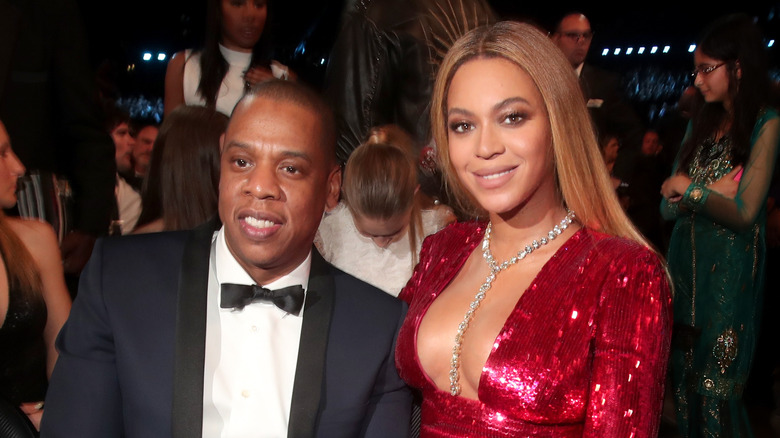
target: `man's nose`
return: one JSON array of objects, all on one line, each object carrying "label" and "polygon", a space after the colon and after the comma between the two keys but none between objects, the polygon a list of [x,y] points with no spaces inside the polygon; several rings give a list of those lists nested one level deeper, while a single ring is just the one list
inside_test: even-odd
[{"label": "man's nose", "polygon": [[256,166],[251,172],[246,182],[245,189],[245,193],[250,195],[259,199],[278,199],[281,192],[276,176],[272,170],[264,169]]}]

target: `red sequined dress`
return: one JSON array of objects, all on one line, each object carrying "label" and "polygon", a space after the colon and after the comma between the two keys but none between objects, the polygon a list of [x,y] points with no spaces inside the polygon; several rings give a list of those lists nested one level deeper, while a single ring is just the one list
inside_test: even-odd
[{"label": "red sequined dress", "polygon": [[416,336],[420,323],[431,303],[456,275],[470,254],[481,243],[485,223],[470,222],[451,225],[425,241],[418,266],[400,297],[411,305],[397,342],[396,361],[401,377],[412,386],[421,389],[423,395],[421,437],[657,437],[663,400],[665,373],[671,338],[671,295],[663,265],[653,252],[635,243],[582,228],[566,241],[545,265],[519,300],[495,341],[479,382],[478,401],[452,395],[438,389],[422,369],[417,355]]}]

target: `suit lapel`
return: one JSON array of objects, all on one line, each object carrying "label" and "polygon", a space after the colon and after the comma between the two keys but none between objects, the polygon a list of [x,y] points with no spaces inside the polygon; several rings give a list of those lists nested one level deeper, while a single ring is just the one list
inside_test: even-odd
[{"label": "suit lapel", "polygon": [[324,377],[324,367],[331,319],[333,310],[335,285],[327,264],[315,248],[313,249],[310,275],[304,310],[302,329],[292,398],[288,437],[310,437],[315,435],[315,428],[319,410]]},{"label": "suit lapel", "polygon": [[202,436],[203,399],[203,378],[204,374],[207,296],[210,252],[213,232],[219,227],[218,220],[212,220],[192,231],[186,244],[181,267],[177,303],[172,421],[172,437],[183,438]]}]

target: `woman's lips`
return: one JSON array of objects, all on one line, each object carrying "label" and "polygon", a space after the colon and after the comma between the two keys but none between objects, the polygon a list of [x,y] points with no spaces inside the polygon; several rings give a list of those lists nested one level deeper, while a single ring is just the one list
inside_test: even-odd
[{"label": "woman's lips", "polygon": [[482,170],[474,172],[477,181],[483,188],[490,189],[499,187],[506,183],[512,177],[518,166],[506,168]]}]

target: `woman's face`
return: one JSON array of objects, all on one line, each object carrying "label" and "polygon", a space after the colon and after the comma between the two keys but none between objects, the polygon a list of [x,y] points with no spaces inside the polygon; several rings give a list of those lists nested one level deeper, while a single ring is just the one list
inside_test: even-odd
[{"label": "woman's face", "polygon": [[16,192],[17,188],[17,180],[24,174],[25,169],[20,161],[11,148],[10,140],[4,125],[0,122],[0,207],[5,208],[11,208],[16,204],[17,200]]},{"label": "woman's face", "polygon": [[381,248],[386,248],[391,244],[399,240],[405,236],[411,219],[411,208],[406,211],[387,219],[381,219],[373,218],[357,214],[352,214],[353,220],[356,228],[360,234],[371,239],[375,245]]},{"label": "woman's face", "polygon": [[450,160],[460,182],[479,204],[490,213],[507,213],[527,205],[546,203],[556,199],[556,192],[550,122],[541,94],[528,74],[512,62],[501,58],[474,59],[462,65],[454,75],[448,93],[447,127]]},{"label": "woman's face", "polygon": [[253,47],[259,40],[263,32],[267,16],[267,0],[221,0],[222,16],[222,43],[226,48],[237,51],[247,52],[251,52]]},{"label": "woman's face", "polygon": [[723,61],[710,57],[698,50],[694,52],[694,59],[695,67],[698,72],[695,77],[694,84],[698,89],[707,103],[722,103],[727,107],[731,104],[728,91],[729,89],[729,78],[728,65]]}]

